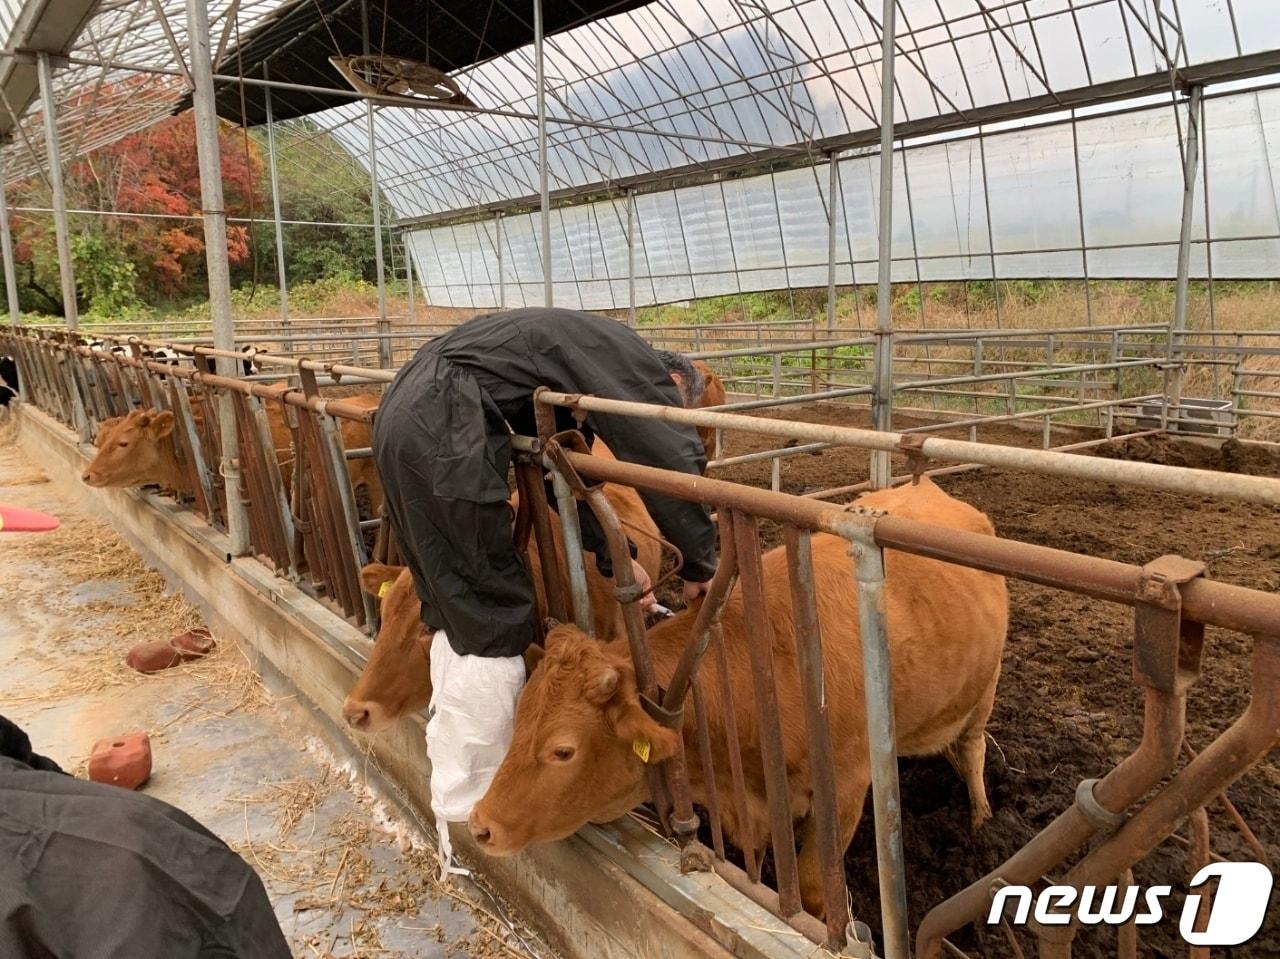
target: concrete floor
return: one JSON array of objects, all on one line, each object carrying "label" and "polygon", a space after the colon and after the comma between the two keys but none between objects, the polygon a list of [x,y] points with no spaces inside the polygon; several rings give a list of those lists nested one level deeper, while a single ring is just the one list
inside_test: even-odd
[{"label": "concrete floor", "polygon": [[233,846],[262,876],[295,955],[304,957],[505,955],[550,954],[529,932],[494,920],[502,907],[474,887],[445,889],[436,882],[436,858],[417,827],[394,818],[325,743],[323,726],[283,690],[267,690],[233,641],[223,640],[208,660],[145,677],[122,666],[127,649],[140,640],[167,636],[174,624],[198,615],[179,601],[157,601],[155,575],[143,571],[76,502],[75,480],[58,485],[41,474],[12,442],[0,442],[0,501],[58,514],[65,526],[55,534],[0,534],[0,711],[26,729],[36,749],[81,776],[94,740],[143,729],[151,735],[154,772],[143,791],[186,810]]}]

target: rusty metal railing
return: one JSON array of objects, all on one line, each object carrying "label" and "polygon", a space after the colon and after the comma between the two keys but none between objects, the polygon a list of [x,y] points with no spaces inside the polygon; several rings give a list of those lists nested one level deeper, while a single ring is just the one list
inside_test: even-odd
[{"label": "rusty metal railing", "polygon": [[[911,927],[902,889],[909,865],[902,857],[889,666],[892,647],[875,594],[883,582],[883,549],[898,550],[1134,607],[1135,679],[1145,689],[1144,737],[1131,755],[1079,788],[1076,800],[1046,829],[988,876],[935,907],[914,928],[917,957],[941,956],[950,933],[984,914],[1001,883],[1033,883],[1102,837],[1065,875],[1071,885],[1119,879],[1190,812],[1202,808],[1280,739],[1280,596],[1210,581],[1197,565],[1168,557],[1141,567],[839,507],[800,497],[592,457],[548,429],[537,438],[517,438],[517,487],[530,509],[527,533],[538,540],[549,613],[566,620],[576,604],[562,590],[542,476],[549,471],[594,511],[615,555],[616,589],[640,686],[652,716],[685,732],[685,748],[651,776],[650,788],[661,819],[680,845],[683,868],[708,867],[820,945],[866,955],[871,946],[865,927],[849,921],[837,812],[838,791],[823,680],[824,636],[814,603],[813,534],[841,535],[858,552],[851,562],[864,602],[859,604],[879,861],[884,955],[907,959]],[[175,413],[174,447],[192,506],[218,527],[229,508],[246,508],[254,553],[356,624],[369,625],[373,615],[355,577],[363,558],[363,524],[356,511],[338,419],[372,421],[371,410],[322,396],[318,376],[381,378],[390,374],[300,358],[272,358],[301,384],[283,388],[216,376],[208,363],[217,352],[194,346],[176,366],[148,359],[139,340],[125,354],[91,351],[61,332],[4,331],[0,343],[18,358],[28,400],[74,429],[89,431],[133,409],[166,409]],[[649,656],[623,531],[597,486],[605,481],[698,501],[718,511],[721,565],[694,623],[693,641],[668,676],[660,676]],[[691,424],[750,429],[799,440],[870,443],[951,461],[975,461],[1272,503],[1280,502],[1280,481],[1111,461],[1070,463],[1040,451],[1006,451],[930,438],[907,449],[895,435],[669,409],[657,414]],[[824,915],[821,921],[802,910],[786,778],[770,729],[778,709],[773,636],[763,609],[771,590],[789,591],[795,623],[796,656]],[[734,696],[719,611],[735,587],[748,605],[749,708],[760,726],[768,834],[759,846],[773,851],[775,886],[764,884],[764,858],[746,841],[741,868],[730,862],[725,818],[745,821],[747,761],[731,709],[721,720],[728,768],[715,765],[708,695]],[[1253,699],[1241,718],[1165,783],[1183,750],[1187,692],[1198,675],[1204,624],[1239,631],[1254,637]],[[231,394],[241,453],[242,503],[227,505],[217,469],[220,458],[217,396]],[[759,527],[763,520],[781,523],[788,581],[768,583],[762,573]],[[1074,928],[1036,929],[1045,955],[1069,957]],[[277,409],[291,432],[287,466],[280,461],[269,419]],[[549,394],[542,399],[587,411],[610,402]],[[394,545],[381,527],[373,553],[383,561],[394,557]],[[581,556],[569,527],[563,540],[565,557]],[[692,791],[694,771],[710,786],[704,798]],[[695,799],[705,799],[706,832],[695,815]],[[1132,948],[1137,932],[1129,927],[1120,938]]]},{"label": "rusty metal railing", "polygon": [[[215,374],[212,364],[219,350],[189,349],[175,362],[161,362],[143,353],[146,342],[134,338],[120,351],[90,349],[70,333],[51,331],[7,330],[0,334],[0,344],[17,358],[22,378],[34,403],[78,432],[83,441],[97,434],[104,422],[136,410],[168,411],[174,415],[174,428],[168,439],[182,485],[175,493],[216,529],[225,530],[227,509],[244,509],[251,552],[281,575],[293,581],[355,625],[373,631],[377,610],[359,584],[359,570],[367,559],[365,531],[380,527],[380,518],[360,519],[338,421],[372,422],[373,410],[346,400],[323,397],[317,381],[316,366],[333,376],[332,364],[320,364],[301,358],[281,358],[299,380],[300,386],[256,383]],[[231,396],[242,481],[238,503],[228,505],[219,467],[222,463],[218,396]],[[281,425],[287,428],[288,444],[280,447]]]},{"label": "rusty metal railing", "polygon": [[[889,643],[879,592],[883,582],[882,550],[893,549],[1132,606],[1135,610],[1133,651],[1136,682],[1146,690],[1143,738],[1135,751],[1104,776],[1081,783],[1074,805],[990,875],[932,909],[915,930],[916,959],[942,956],[947,935],[986,914],[995,892],[1005,883],[1032,884],[1062,865],[1099,834],[1106,837],[1059,881],[1079,887],[1116,881],[1172,832],[1190,811],[1201,809],[1280,742],[1280,596],[1207,580],[1202,564],[1167,556],[1141,567],[876,514],[860,513],[793,496],[583,455],[555,436],[517,444],[571,478],[569,485],[591,504],[591,484],[616,483],[698,502],[718,511],[723,563],[711,595],[700,609],[689,646],[659,703],[642,630],[627,629],[640,684],[653,716],[684,732],[686,747],[701,765],[711,848],[702,848],[696,838],[685,753],[667,763],[653,797],[661,820],[682,848],[681,866],[694,869],[704,860],[735,886],[821,945],[866,952],[847,920],[845,887],[835,823],[834,768],[821,691],[822,642],[813,601],[809,537],[820,531],[843,536],[855,552],[876,824],[884,955],[896,959],[910,955],[896,770]],[[728,769],[715,769],[699,692],[711,681],[727,696],[727,670],[717,614],[735,576],[743,595],[755,714],[762,735],[759,760],[763,766],[777,889],[761,884],[761,859],[744,849],[744,870],[728,863],[715,776],[726,775],[739,820],[748,802],[737,732],[727,723]],[[821,859],[825,924],[801,911],[785,767],[773,730],[778,729],[771,633],[764,606],[770,588],[791,589],[817,837]],[[1239,720],[1162,787],[1151,793],[1174,769],[1183,743],[1187,692],[1199,674],[1204,625],[1242,631],[1254,638],[1253,700]],[[789,585],[763,582],[757,523],[766,518],[783,524]],[[1076,926],[1033,927],[1044,957],[1069,958]],[[590,408],[578,398],[544,393],[543,403]],[[693,695],[694,719],[687,723],[682,712],[687,689]],[[637,602],[620,580],[619,601]],[[1120,942],[1136,943],[1136,929],[1126,928]],[[608,514],[597,510],[602,527],[609,529]]]}]

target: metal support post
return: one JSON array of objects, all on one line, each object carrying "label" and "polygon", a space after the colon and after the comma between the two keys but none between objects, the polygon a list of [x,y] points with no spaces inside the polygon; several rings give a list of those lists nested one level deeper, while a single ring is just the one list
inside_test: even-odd
[{"label": "metal support post", "polygon": [[[185,0],[197,148],[201,187],[201,200],[214,348],[233,353],[235,348],[226,239],[227,226],[222,183],[218,126],[212,70],[208,5],[198,0]],[[249,549],[248,520],[240,494],[239,446],[234,402],[230,393],[224,391],[218,397],[222,460],[219,468],[224,480],[229,549],[232,556],[245,555]],[[216,360],[218,375],[234,378],[239,372],[237,363],[231,356],[219,356]]]},{"label": "metal support post", "polygon": [[628,298],[628,323],[634,329],[636,322],[636,293],[635,270],[635,199],[634,194],[629,192],[627,196],[627,216],[626,223]]},{"label": "metal support post", "polygon": [[407,286],[408,308],[408,318],[411,326],[416,325],[416,298],[414,261],[410,236],[402,233],[401,238],[402,247],[405,260],[405,266]]},{"label": "metal support post", "polygon": [[[17,292],[16,273],[8,212],[7,196],[5,192],[5,180],[2,155],[0,156],[0,251],[3,257],[3,266],[9,314],[11,326],[17,327],[19,321],[20,310]],[[25,380],[19,385],[25,399]]]},{"label": "metal support post", "polygon": [[372,101],[367,101],[368,138],[370,166],[372,213],[379,316],[378,325],[378,361],[381,368],[390,368],[392,364],[389,338],[390,330],[387,308],[380,197],[378,183],[377,153],[375,135],[375,111]]},{"label": "metal support post", "polygon": [[498,305],[501,310],[506,308],[505,286],[504,239],[504,233],[502,216],[500,212],[495,218],[495,242],[497,257],[498,281]]},{"label": "metal support post", "polygon": [[[289,318],[287,284],[277,163],[277,150],[275,138],[271,86],[265,86],[264,90],[270,183],[272,194],[275,246],[282,332],[287,335],[289,330]],[[263,68],[264,79],[269,79],[268,66],[265,62]],[[286,342],[286,353],[293,348]]]},{"label": "metal support post", "polygon": [[905,864],[902,842],[902,812],[899,791],[891,654],[886,628],[883,552],[875,541],[873,521],[878,514],[867,512],[868,523],[854,531],[851,545],[858,588],[859,631],[862,653],[878,870],[883,932],[883,954],[886,959],[909,959]]},{"label": "metal support post", "polygon": [[[892,380],[892,304],[891,300],[894,97],[894,72],[896,0],[884,0],[882,17],[881,110],[879,229],[877,304],[877,318],[872,406],[874,429],[885,431],[891,430],[893,393]],[[874,489],[886,488],[890,483],[891,461],[887,452],[872,453],[870,464],[870,479]]]},{"label": "metal support post", "polygon": [[1166,419],[1171,406],[1175,421],[1179,419],[1178,408],[1181,400],[1182,382],[1181,356],[1175,361],[1174,348],[1181,345],[1186,327],[1191,240],[1195,195],[1195,183],[1199,153],[1202,87],[1191,87],[1187,116],[1188,120],[1183,162],[1184,187],[1179,240],[1174,312],[1167,345],[1167,359],[1172,365],[1171,375],[1166,381],[1166,391],[1164,400]]},{"label": "metal support post", "polygon": [[827,268],[827,324],[828,336],[832,336],[836,325],[837,304],[836,299],[836,275],[837,205],[839,194],[839,179],[837,155],[833,153],[829,157],[829,184],[827,202],[828,233]]},{"label": "metal support post", "polygon": [[540,226],[544,295],[544,306],[549,307],[554,305],[552,270],[547,141],[546,92],[544,53],[544,33],[542,0],[533,0],[534,51],[537,117],[537,135],[540,211]]},{"label": "metal support post", "polygon": [[17,327],[20,313],[17,294],[12,242],[8,212],[7,196],[4,188],[5,182],[2,156],[0,156],[0,253],[2,251],[4,275],[11,326]]},{"label": "metal support post", "polygon": [[38,76],[43,113],[48,177],[51,189],[55,232],[65,319],[68,329],[78,330],[78,313],[72,256],[69,244],[69,231],[63,175],[53,93],[53,74],[48,53],[41,52],[37,54]]}]

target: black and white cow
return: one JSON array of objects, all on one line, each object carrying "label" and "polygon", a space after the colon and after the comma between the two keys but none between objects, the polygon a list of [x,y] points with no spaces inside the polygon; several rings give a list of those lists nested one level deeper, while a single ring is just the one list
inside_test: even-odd
[{"label": "black and white cow", "polygon": [[8,355],[2,355],[0,359],[0,408],[7,408],[13,399],[19,394],[19,380],[18,369],[15,359]]}]

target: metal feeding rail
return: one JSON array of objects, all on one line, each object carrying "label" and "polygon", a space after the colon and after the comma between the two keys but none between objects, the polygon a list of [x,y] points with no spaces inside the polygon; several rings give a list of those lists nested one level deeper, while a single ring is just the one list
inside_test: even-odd
[{"label": "metal feeding rail", "polygon": [[732,429],[795,440],[857,447],[873,451],[957,463],[969,463],[1188,494],[1214,496],[1280,507],[1280,479],[1119,460],[1105,460],[1052,451],[1016,448],[934,437],[918,438],[899,433],[742,416],[737,414],[652,405],[545,390],[538,401],[575,410],[665,420],[703,428]]},{"label": "metal feeding rail", "polygon": [[[1144,731],[1138,748],[1102,777],[1080,783],[1075,803],[991,874],[930,911],[916,930],[916,959],[938,959],[949,934],[986,914],[995,892],[1005,883],[1031,884],[1055,870],[1096,835],[1105,838],[1070,870],[1065,881],[1074,885],[1111,883],[1173,832],[1189,810],[1201,809],[1280,741],[1280,596],[1207,580],[1201,563],[1166,555],[1142,567],[827,504],[771,491],[583,455],[561,434],[517,442],[590,505],[609,537],[616,569],[627,570],[625,540],[597,484],[616,483],[701,503],[718,511],[722,564],[696,617],[689,645],[660,697],[632,583],[617,582],[642,700],[654,718],[684,733],[686,748],[699,762],[713,848],[699,846],[687,755],[679,752],[651,785],[655,808],[682,848],[682,868],[696,868],[708,860],[725,879],[815,941],[838,951],[867,955],[865,925],[850,923],[837,825],[836,785],[822,674],[824,635],[815,604],[810,539],[819,532],[847,539],[861,598],[858,606],[871,766],[884,952],[889,959],[907,959],[909,951],[896,744],[893,726],[892,649],[884,614],[884,549],[893,549],[1134,607],[1134,678],[1146,691]],[[700,684],[729,682],[718,615],[735,582],[743,597],[756,719],[760,734],[777,890],[762,884],[759,859],[744,848],[744,870],[728,862],[719,806],[728,791],[736,808],[747,809],[740,745],[732,723],[726,724],[729,769],[715,768]],[[777,686],[772,657],[774,639],[765,608],[768,588],[791,590],[816,835],[822,867],[823,923],[801,910],[786,766],[778,739]],[[1238,721],[1144,803],[1143,798],[1174,770],[1184,739],[1187,691],[1199,676],[1205,624],[1245,632],[1254,638],[1253,700]],[[789,584],[767,584],[761,576],[760,520],[782,523]],[[1044,956],[1069,957],[1077,927],[1035,927]],[[590,410],[587,400],[541,392],[540,402]],[[693,722],[684,721],[685,696],[693,696]],[[716,776],[725,776],[731,786],[717,793]],[[566,524],[566,544],[576,542]]]},{"label": "metal feeding rail", "polygon": [[[681,846],[686,868],[707,864],[736,888],[821,945],[855,954],[872,948],[865,925],[849,922],[837,818],[838,792],[823,684],[823,648],[835,626],[820,621],[814,601],[813,535],[832,534],[849,541],[860,594],[858,631],[863,647],[884,948],[887,959],[906,959],[911,922],[904,894],[909,865],[902,852],[891,678],[892,644],[877,597],[885,587],[882,550],[892,549],[1132,606],[1135,677],[1147,696],[1143,737],[1133,754],[1097,780],[1082,784],[1075,803],[992,874],[938,906],[914,926],[918,959],[937,959],[952,931],[983,916],[999,883],[1030,883],[1059,867],[1096,835],[1104,838],[1066,873],[1068,882],[1097,884],[1121,874],[1273,747],[1280,735],[1280,596],[1207,580],[1198,563],[1165,556],[1141,567],[844,508],[807,498],[597,458],[581,452],[572,436],[550,434],[553,406],[760,432],[796,441],[857,446],[917,458],[990,465],[1272,504],[1280,503],[1280,479],[1242,476],[707,412],[652,407],[542,391],[536,400],[544,435],[517,439],[517,485],[533,511],[516,527],[517,540],[536,537],[543,556],[556,556],[542,477],[550,470],[561,503],[577,495],[595,512],[615,557],[617,595],[640,685],[653,716],[685,731],[687,749],[659,770],[651,782],[656,807]],[[188,347],[191,366],[149,360],[136,339],[126,355],[91,350],[64,336],[19,331],[0,333],[4,348],[17,356],[28,400],[83,433],[133,409],[169,410],[175,415],[174,446],[193,506],[217,526],[232,507],[246,509],[252,553],[357,624],[373,629],[375,612],[356,575],[366,556],[362,531],[379,523],[360,519],[346,462],[368,451],[344,448],[338,418],[369,423],[375,413],[348,399],[327,399],[318,391],[317,376],[390,378],[391,373],[291,357],[269,357],[303,382],[297,389],[214,375],[209,364],[219,351]],[[617,483],[703,503],[719,513],[721,565],[693,625],[693,641],[669,676],[659,676],[649,655],[624,533],[597,484]],[[724,825],[729,806],[745,807],[745,763],[731,716],[724,718],[729,768],[715,766],[707,693],[729,682],[718,611],[735,588],[747,606],[750,689],[746,695],[760,731],[768,812],[766,846],[772,849],[777,888],[762,882],[764,857],[744,849],[743,869],[731,863]],[[776,740],[778,703],[772,631],[765,610],[770,589],[791,592],[801,699],[824,918],[820,921],[801,909],[797,856],[782,748]],[[1199,673],[1204,624],[1244,632],[1254,638],[1253,700],[1239,720],[1166,783],[1182,751],[1187,692]],[[219,475],[219,395],[231,397],[244,481],[238,503],[227,503]],[[542,564],[551,614],[590,624],[581,575],[569,576],[571,596],[562,595],[559,575]],[[780,522],[788,570],[787,583],[768,582],[762,572],[760,522]],[[286,486],[268,418],[273,403],[290,428],[293,486]],[[1073,929],[1036,929],[1047,955],[1068,957]],[[575,509],[561,509],[566,558],[581,561]],[[700,846],[695,800],[706,808],[710,850]],[[395,549],[381,528],[374,555],[386,560]],[[710,787],[706,797],[693,793],[692,770]],[[693,703],[690,721],[681,720],[686,701]]]}]

